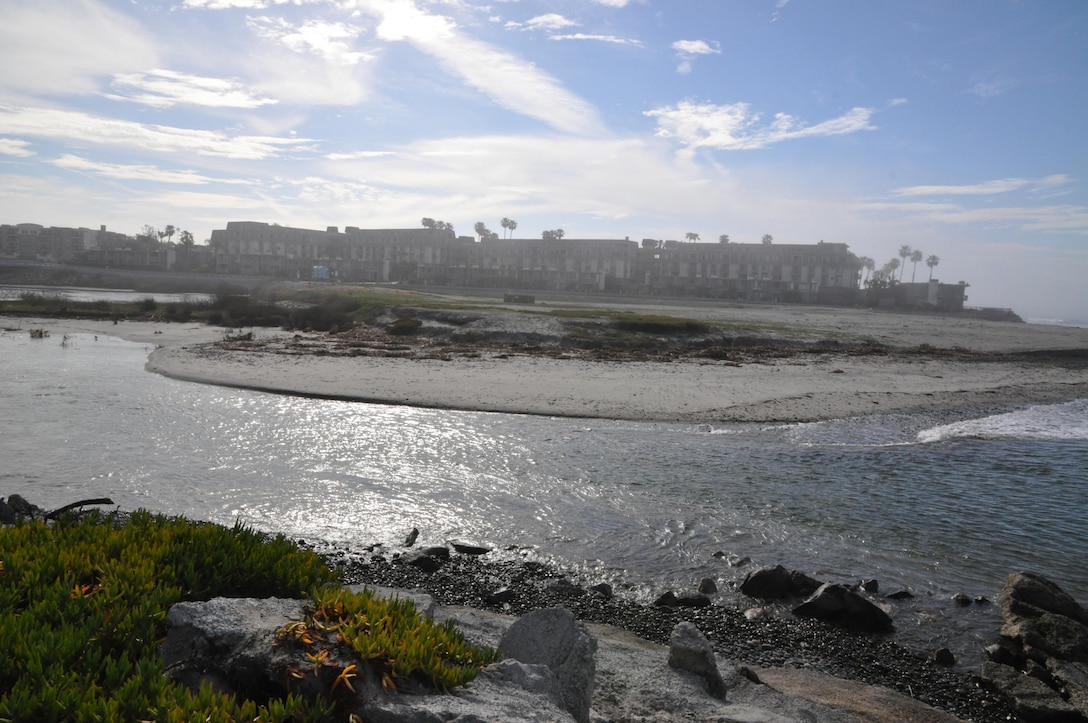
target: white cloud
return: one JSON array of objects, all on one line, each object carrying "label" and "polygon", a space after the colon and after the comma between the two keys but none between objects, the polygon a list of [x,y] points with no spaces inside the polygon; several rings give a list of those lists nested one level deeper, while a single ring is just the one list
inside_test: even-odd
[{"label": "white cloud", "polygon": [[165,108],[180,104],[224,108],[253,108],[276,103],[273,99],[259,97],[250,92],[236,79],[209,78],[165,70],[158,69],[145,73],[115,74],[112,85],[121,92],[107,95],[113,99],[130,101],[158,108]]},{"label": "white cloud", "polygon": [[0,63],[0,86],[8,91],[19,90],[30,94],[91,93],[97,91],[100,76],[155,67],[158,63],[159,51],[150,35],[137,22],[94,0],[76,0],[61,3],[42,0],[4,0],[0,5],[0,44],[7,61]]},{"label": "white cloud", "polygon": [[106,118],[81,112],[42,108],[0,106],[0,133],[47,138],[80,143],[135,148],[155,153],[182,153],[236,159],[256,160],[278,157],[287,149],[302,149],[312,144],[311,140],[263,136],[230,135],[222,132],[179,128]]},{"label": "white cloud", "polygon": [[152,165],[140,164],[118,164],[92,161],[75,155],[67,154],[48,162],[55,166],[69,170],[84,171],[100,176],[114,179],[144,181],[172,184],[201,185],[214,182],[238,184],[248,184],[252,182],[236,179],[218,179],[205,176],[190,170],[175,171],[165,170]]},{"label": "white cloud", "polygon": [[637,40],[622,38],[615,36],[577,33],[575,34],[569,34],[553,35],[549,36],[549,40],[559,41],[572,40],[582,40],[604,42],[617,44],[641,46],[641,42]]},{"label": "white cloud", "polygon": [[700,55],[721,54],[720,44],[716,42],[711,43],[701,40],[680,40],[673,43],[671,47],[677,52],[680,61],[676,71],[681,74],[691,73],[693,60]]},{"label": "white cloud", "polygon": [[601,133],[601,123],[593,106],[564,88],[556,79],[519,57],[473,38],[460,31],[450,18],[430,14],[418,8],[412,0],[354,0],[360,9],[379,18],[378,37],[387,41],[404,41],[436,59],[444,70],[485,95],[503,108],[541,121],[559,130],[572,133]]},{"label": "white cloud", "polygon": [[593,0],[599,4],[611,7],[619,8],[623,8],[628,5],[631,0]]},{"label": "white cloud", "polygon": [[673,43],[672,48],[681,53],[693,55],[710,54],[721,54],[720,44],[714,41],[713,45],[702,40],[681,40]]},{"label": "white cloud", "polygon": [[579,24],[558,14],[552,13],[534,17],[525,22],[524,25],[527,29],[534,30],[542,29],[547,30],[556,30],[568,27],[573,27]]},{"label": "white cloud", "polygon": [[314,20],[309,20],[297,27],[280,18],[264,17],[250,17],[247,24],[261,37],[276,42],[297,53],[316,55],[331,64],[349,66],[374,58],[372,53],[357,51],[351,48],[352,43],[362,32],[361,28],[345,23],[337,23]]},{"label": "white cloud", "polygon": [[975,82],[967,91],[968,93],[983,98],[993,98],[1004,94],[1020,84],[1017,80],[1009,78],[997,78]]},{"label": "white cloud", "polygon": [[785,141],[808,137],[840,135],[875,129],[869,122],[874,110],[866,108],[854,108],[843,116],[809,126],[786,114],[778,113],[770,124],[760,124],[760,115],[751,113],[747,102],[728,105],[698,104],[687,101],[675,105],[646,111],[645,115],[658,119],[656,135],[674,139],[690,149],[705,147],[721,150],[749,150],[762,148]]},{"label": "white cloud", "polygon": [[33,151],[29,149],[30,143],[22,140],[6,138],[0,138],[0,154],[18,157],[31,157],[37,154]]}]

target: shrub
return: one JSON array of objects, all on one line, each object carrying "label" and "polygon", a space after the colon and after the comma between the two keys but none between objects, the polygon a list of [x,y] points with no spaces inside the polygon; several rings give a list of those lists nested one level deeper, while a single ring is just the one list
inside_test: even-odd
[{"label": "shrub", "polygon": [[397,319],[387,326],[387,331],[392,334],[399,335],[412,335],[417,333],[422,326],[422,320],[415,318],[402,317]]},{"label": "shrub", "polygon": [[283,536],[270,537],[237,525],[231,528],[136,512],[127,523],[95,513],[82,522],[68,517],[50,526],[40,521],[0,528],[0,662],[0,720],[161,720],[166,721],[323,720],[331,707],[323,701],[307,701],[294,696],[259,704],[216,693],[206,686],[197,695],[165,678],[156,647],[168,608],[176,602],[221,596],[297,596],[335,579],[333,574],[314,553],[304,552]]},{"label": "shrub", "polygon": [[707,333],[711,328],[706,323],[691,319],[681,318],[662,315],[616,315],[611,320],[612,326],[623,331],[641,333],[665,335],[691,335]]}]

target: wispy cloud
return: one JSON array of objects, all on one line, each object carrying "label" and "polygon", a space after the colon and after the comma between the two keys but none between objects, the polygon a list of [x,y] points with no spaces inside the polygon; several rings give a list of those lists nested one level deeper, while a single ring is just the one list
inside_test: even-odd
[{"label": "wispy cloud", "polygon": [[97,92],[100,76],[159,66],[159,49],[137,22],[99,2],[54,3],[19,0],[0,1],[0,46],[7,61],[0,63],[0,87],[7,91],[19,90],[32,95],[46,89],[50,94]]},{"label": "wispy cloud", "polygon": [[678,40],[670,46],[677,52],[680,63],[677,68],[677,72],[681,74],[691,73],[693,60],[698,56],[702,55],[721,54],[720,44],[716,41],[709,43],[703,40]]},{"label": "wispy cloud", "polygon": [[1041,190],[1051,190],[1072,183],[1073,179],[1063,174],[1057,174],[1040,179],[1010,178],[992,180],[974,184],[960,185],[923,185],[900,188],[893,191],[893,195],[910,197],[919,196],[984,196],[1008,193],[1022,189]]},{"label": "wispy cloud", "polygon": [[750,150],[764,148],[784,141],[810,137],[842,135],[876,128],[869,122],[874,112],[871,108],[854,108],[842,116],[809,126],[788,114],[778,113],[770,124],[761,124],[761,115],[751,113],[749,103],[739,103],[728,105],[698,104],[686,101],[676,105],[646,111],[645,115],[656,118],[658,122],[656,134],[661,137],[674,139],[690,149],[709,148],[720,150]]},{"label": "wispy cloud", "polygon": [[625,45],[642,46],[641,41],[609,35],[603,35],[579,33],[573,34],[554,34],[549,36],[549,40],[562,41],[575,40],[594,41]]},{"label": "wispy cloud", "polygon": [[248,185],[252,182],[239,179],[218,179],[202,175],[195,171],[189,170],[174,171],[163,169],[153,165],[139,164],[117,164],[93,161],[76,155],[66,154],[47,162],[59,168],[81,171],[104,177],[121,180],[132,180],[171,184],[196,185],[204,185],[210,183],[222,183]]},{"label": "wispy cloud", "polygon": [[164,108],[176,105],[188,105],[225,108],[253,108],[278,103],[274,99],[260,97],[246,89],[238,79],[211,78],[165,70],[157,69],[146,73],[119,74],[114,76],[112,86],[120,92],[106,95],[112,99],[130,101],[158,108]]},{"label": "wispy cloud", "polygon": [[22,136],[42,137],[80,143],[142,149],[151,152],[192,154],[235,159],[256,160],[280,157],[286,149],[297,150],[309,147],[313,142],[308,139],[302,139],[265,136],[232,135],[218,131],[188,129],[159,125],[143,124],[125,120],[112,119],[81,112],[54,109],[0,106],[0,133]]},{"label": "wispy cloud", "polygon": [[858,204],[857,209],[869,212],[892,213],[904,216],[911,216],[928,222],[955,225],[975,225],[993,230],[1016,230],[1028,232],[1046,232],[1069,233],[1088,236],[1088,207],[1073,204],[1040,206],[1036,207],[1023,205],[970,207],[961,204],[916,202],[904,203],[874,201]]},{"label": "wispy cloud", "polygon": [[22,140],[6,138],[0,138],[0,154],[18,157],[31,157],[36,155],[34,151],[30,149],[30,143]]},{"label": "wispy cloud", "polygon": [[360,9],[378,18],[379,22],[376,32],[379,38],[388,42],[405,41],[437,60],[443,69],[485,95],[503,108],[541,121],[561,131],[573,133],[601,133],[602,126],[595,108],[584,100],[565,89],[555,78],[519,57],[462,33],[452,19],[421,10],[412,0],[354,0]]},{"label": "wispy cloud", "polygon": [[1011,90],[1019,85],[1019,81],[1011,78],[994,78],[975,82],[968,88],[967,93],[978,96],[982,98],[991,98],[1000,96]]},{"label": "wispy cloud", "polygon": [[530,19],[523,24],[526,29],[535,30],[541,29],[546,30],[558,30],[564,28],[577,26],[579,23],[558,14],[552,13],[534,17]]}]

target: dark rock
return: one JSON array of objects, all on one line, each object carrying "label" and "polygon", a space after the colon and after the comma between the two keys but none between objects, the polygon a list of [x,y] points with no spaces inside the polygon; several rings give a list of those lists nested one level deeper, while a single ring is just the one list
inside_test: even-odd
[{"label": "dark rock", "polygon": [[669,640],[669,666],[696,674],[705,679],[708,693],[717,698],[725,700],[727,689],[718,669],[712,646],[705,636],[691,622],[681,622],[674,627]]},{"label": "dark rock", "polygon": [[1046,611],[1088,624],[1088,612],[1074,599],[1066,593],[1057,585],[1041,575],[1029,572],[1020,572],[1010,575],[998,601],[1005,621],[1022,617],[1038,617]]},{"label": "dark rock", "polygon": [[507,603],[514,599],[516,594],[514,590],[505,587],[494,591],[484,596],[484,600],[489,604],[496,605]]},{"label": "dark rock", "polygon": [[976,596],[973,603],[981,605],[986,604],[990,604],[990,600],[984,596]]},{"label": "dark rock", "polygon": [[491,548],[458,541],[451,541],[449,544],[457,553],[466,555],[477,556],[483,555],[491,551]]},{"label": "dark rock", "polygon": [[19,494],[12,494],[7,499],[7,505],[14,511],[17,516],[28,517],[33,517],[41,514],[44,511],[39,507],[30,503]]},{"label": "dark rock", "polygon": [[699,582],[697,589],[698,592],[705,595],[717,594],[718,590],[716,583],[712,578],[704,577]]},{"label": "dark rock", "polygon": [[1023,664],[1023,654],[1021,649],[1014,645],[1012,641],[1005,640],[990,645],[985,648],[988,657],[991,661],[1002,664],[1018,667]]},{"label": "dark rock", "polygon": [[853,631],[871,633],[886,633],[894,630],[891,618],[881,609],[844,585],[831,583],[825,583],[800,605],[793,609],[794,615],[819,619]]},{"label": "dark rock", "polygon": [[544,664],[553,671],[558,679],[564,707],[580,723],[588,723],[594,684],[596,641],[588,632],[584,624],[578,621],[565,607],[542,609],[529,613],[513,623],[500,640],[499,649],[503,655],[531,665]]},{"label": "dark rock", "polygon": [[1071,661],[1088,662],[1088,627],[1068,617],[1061,615],[1047,612],[1035,618],[1021,619],[1012,623],[1005,623],[1000,634],[1022,645],[1029,657],[1043,660],[1047,657],[1055,657],[1062,660]]},{"label": "dark rock", "polygon": [[582,596],[586,594],[586,590],[564,577],[551,580],[546,587],[547,591],[555,595],[568,598],[574,598]]},{"label": "dark rock", "polygon": [[972,601],[970,597],[963,593],[956,593],[952,598],[952,600],[961,606],[966,606],[970,605]]},{"label": "dark rock", "polygon": [[933,652],[932,658],[936,664],[947,666],[952,666],[956,664],[956,659],[953,653],[947,648],[941,648]]},{"label": "dark rock", "polygon": [[441,562],[437,558],[427,554],[425,551],[418,551],[408,553],[402,556],[401,561],[405,564],[415,567],[426,572],[436,572],[441,566]]},{"label": "dark rock", "polygon": [[1059,683],[1065,694],[1067,701],[1083,713],[1088,711],[1088,664],[1067,662],[1050,659],[1046,665],[1054,680]]},{"label": "dark rock", "polygon": [[418,537],[419,533],[418,528],[413,527],[406,537],[404,544],[406,547],[410,547],[414,545]]},{"label": "dark rock", "polygon": [[0,500],[0,524],[13,524],[17,522],[17,515],[14,509],[4,500]]},{"label": "dark rock", "polygon": [[450,552],[448,548],[443,546],[432,546],[430,547],[421,548],[421,553],[430,557],[440,560],[450,560]]},{"label": "dark rock", "polygon": [[876,593],[879,589],[879,582],[876,580],[862,580],[860,583],[860,588],[869,593]]},{"label": "dark rock", "polygon": [[750,572],[740,586],[740,590],[743,594],[760,599],[771,600],[807,596],[820,587],[821,583],[797,571],[789,571],[779,564],[773,567],[766,567]]},{"label": "dark rock", "polygon": [[612,586],[604,582],[594,585],[589,588],[592,591],[597,593],[606,599],[611,599],[614,595]]},{"label": "dark rock", "polygon": [[1029,677],[1013,667],[991,662],[987,662],[982,665],[980,676],[983,684],[987,689],[1010,696],[1013,700],[1015,710],[1022,720],[1031,723],[1075,721],[1082,723],[1084,718],[1074,706],[1062,699],[1059,693],[1050,688],[1037,679]]},{"label": "dark rock", "polygon": [[914,594],[907,590],[900,590],[890,594],[885,597],[893,600],[903,600],[910,599],[914,598]]},{"label": "dark rock", "polygon": [[661,595],[654,601],[654,605],[660,607],[678,607],[679,605],[678,599],[674,592],[670,591],[667,591]]},{"label": "dark rock", "polygon": [[680,595],[676,597],[676,607],[698,608],[709,607],[711,603],[710,599],[705,595],[698,593]]}]

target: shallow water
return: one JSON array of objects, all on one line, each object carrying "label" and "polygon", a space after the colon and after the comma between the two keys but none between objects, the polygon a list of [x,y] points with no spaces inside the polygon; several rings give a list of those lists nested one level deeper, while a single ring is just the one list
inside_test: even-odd
[{"label": "shallow water", "polygon": [[[23,331],[0,333],[0,496],[18,492],[43,507],[57,507],[82,498],[108,496],[124,508],[142,507],[230,524],[238,519],[262,529],[359,547],[377,542],[396,547],[410,528],[419,527],[421,544],[459,538],[519,549],[498,554],[551,560],[592,581],[607,580],[645,601],[667,588],[691,589],[701,576],[715,577],[725,590],[755,565],[779,563],[821,579],[848,582],[875,577],[884,593],[903,588],[914,591],[915,600],[890,606],[902,642],[920,647],[948,644],[967,662],[997,633],[995,606],[957,607],[949,598],[959,592],[995,599],[1008,573],[1025,568],[1046,574],[1080,600],[1088,600],[1088,525],[1083,514],[1088,465],[1088,399],[949,424],[935,418],[901,415],[777,426],[720,426],[635,423],[444,411],[287,397],[176,381],[143,371],[151,346],[82,334],[33,340]],[[750,566],[731,567],[714,552],[753,560]]]}]

